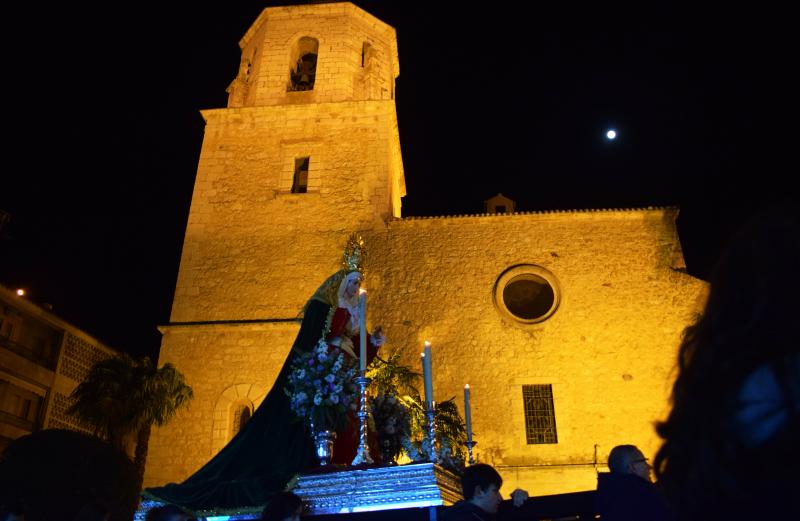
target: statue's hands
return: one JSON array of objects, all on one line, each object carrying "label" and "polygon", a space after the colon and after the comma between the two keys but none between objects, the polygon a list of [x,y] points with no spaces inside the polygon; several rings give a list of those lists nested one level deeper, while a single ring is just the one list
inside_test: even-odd
[{"label": "statue's hands", "polygon": [[382,330],[381,326],[376,327],[371,336],[371,342],[374,346],[378,347],[382,346],[385,342],[385,336]]},{"label": "statue's hands", "polygon": [[523,505],[523,503],[527,500],[529,496],[527,491],[518,488],[514,490],[511,494],[511,498],[515,507],[519,507]]}]

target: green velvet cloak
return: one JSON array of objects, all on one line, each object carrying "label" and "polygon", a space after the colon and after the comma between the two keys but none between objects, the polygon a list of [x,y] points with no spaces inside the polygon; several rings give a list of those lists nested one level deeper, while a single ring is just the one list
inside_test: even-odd
[{"label": "green velvet cloak", "polygon": [[310,351],[320,339],[331,306],[318,300],[311,300],[307,306],[301,326],[292,348],[271,390],[241,431],[212,459],[182,483],[146,489],[142,494],[147,498],[182,506],[198,514],[202,512],[230,513],[260,510],[274,494],[283,490],[289,480],[297,473],[316,466],[315,450],[307,426],[296,419],[290,409],[289,399],[284,392],[294,354]]}]

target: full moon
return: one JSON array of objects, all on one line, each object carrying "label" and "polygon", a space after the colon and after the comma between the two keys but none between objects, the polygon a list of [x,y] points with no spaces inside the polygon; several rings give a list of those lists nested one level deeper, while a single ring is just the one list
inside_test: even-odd
[{"label": "full moon", "polygon": [[607,139],[612,140],[614,140],[616,137],[616,131],[612,129],[613,130],[608,130],[606,134]]}]

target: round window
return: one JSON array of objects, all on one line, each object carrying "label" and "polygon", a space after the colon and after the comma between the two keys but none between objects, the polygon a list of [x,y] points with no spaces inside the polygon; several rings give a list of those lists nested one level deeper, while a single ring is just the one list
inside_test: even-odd
[{"label": "round window", "polygon": [[500,275],[495,286],[494,296],[495,304],[500,312],[515,322],[523,324],[530,324],[540,322],[552,315],[558,306],[559,298],[558,287],[555,277],[548,271],[541,267],[534,265],[519,265],[508,269]]}]

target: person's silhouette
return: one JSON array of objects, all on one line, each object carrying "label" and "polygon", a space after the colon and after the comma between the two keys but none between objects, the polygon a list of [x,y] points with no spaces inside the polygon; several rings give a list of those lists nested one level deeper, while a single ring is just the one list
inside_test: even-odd
[{"label": "person's silhouette", "polygon": [[702,317],[687,330],[679,352],[678,371],[672,394],[672,408],[667,419],[656,427],[664,441],[655,458],[656,476],[680,519],[735,519],[800,518],[797,492],[800,488],[800,357],[800,338],[797,333],[797,323],[800,316],[800,207],[793,205],[773,208],[756,216],[732,238],[712,273],[709,297]]}]

